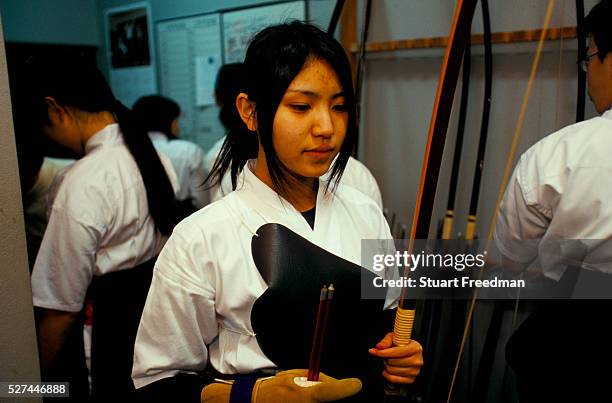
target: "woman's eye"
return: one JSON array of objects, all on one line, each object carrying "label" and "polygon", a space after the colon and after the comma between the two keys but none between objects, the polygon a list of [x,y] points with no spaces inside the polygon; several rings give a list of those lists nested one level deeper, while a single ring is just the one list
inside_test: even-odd
[{"label": "woman's eye", "polygon": [[340,112],[346,112],[348,109],[346,105],[347,104],[338,104],[333,106],[333,110]]},{"label": "woman's eye", "polygon": [[307,111],[309,108],[310,110],[310,105],[306,104],[290,104],[290,108],[291,108],[297,111],[302,112]]}]

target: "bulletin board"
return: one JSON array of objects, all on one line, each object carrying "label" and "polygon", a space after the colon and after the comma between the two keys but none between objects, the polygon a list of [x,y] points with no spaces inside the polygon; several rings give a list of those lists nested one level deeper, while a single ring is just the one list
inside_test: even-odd
[{"label": "bulletin board", "polygon": [[160,93],[178,102],[182,111],[180,121],[181,137],[199,144],[205,151],[209,148],[225,133],[218,119],[218,109],[215,104],[214,95],[214,82],[222,60],[220,14],[216,13],[161,22],[157,23]]},{"label": "bulletin board", "polygon": [[244,58],[249,41],[253,35],[266,26],[284,22],[288,20],[295,20],[306,21],[306,1],[292,1],[265,6],[244,9],[223,13],[223,32],[224,54],[224,62],[229,63],[242,62]]},{"label": "bulletin board", "polygon": [[180,121],[181,137],[196,143],[206,151],[220,138],[225,134],[224,129],[218,119],[218,109],[214,101],[214,82],[219,68],[223,63],[242,62],[248,43],[253,34],[268,25],[295,19],[304,21],[306,17],[306,0],[275,3],[268,5],[223,11],[216,13],[160,21],[156,24],[159,86],[161,94],[170,97],[180,104],[182,112]]}]

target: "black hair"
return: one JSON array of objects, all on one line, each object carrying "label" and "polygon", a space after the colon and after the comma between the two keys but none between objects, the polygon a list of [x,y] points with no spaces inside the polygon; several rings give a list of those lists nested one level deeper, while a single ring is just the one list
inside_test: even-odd
[{"label": "black hair", "polygon": [[211,187],[219,186],[225,172],[229,169],[233,188],[235,188],[237,175],[247,160],[257,157],[258,149],[257,137],[246,128],[238,112],[235,104],[237,95],[246,91],[246,81],[243,63],[232,63],[221,66],[215,81],[215,97],[219,108],[219,119],[225,130],[226,137],[219,154],[206,181],[210,181]]},{"label": "black hair", "polygon": [[216,100],[219,106],[232,105],[235,103],[236,95],[242,91],[244,86],[244,74],[243,63],[232,63],[228,64],[225,64],[221,66],[216,76],[214,89]]},{"label": "black hair", "polygon": [[16,149],[18,160],[18,165],[22,196],[22,201],[35,184],[44,160],[42,136],[41,129],[32,125],[28,115],[19,109],[13,108],[13,117]]},{"label": "black hair", "polygon": [[612,20],[612,1],[608,0],[603,0],[593,7],[585,19],[585,31],[592,37],[598,48],[598,53],[597,55],[602,62],[608,53],[612,50],[612,35],[609,26]]},{"label": "black hair", "polygon": [[171,183],[156,151],[149,137],[142,133],[142,128],[138,125],[129,109],[116,99],[102,73],[94,66],[78,60],[66,60],[60,62],[53,60],[31,60],[26,65],[28,80],[27,88],[16,89],[27,93],[28,108],[33,122],[39,129],[50,123],[45,97],[52,97],[60,105],[91,113],[107,111],[114,115],[118,123],[124,140],[138,167],[145,186],[149,211],[158,230],[165,235],[169,235],[176,223],[174,193]]},{"label": "black hair", "polygon": [[[345,96],[345,104],[349,115],[347,132],[338,157],[333,165],[327,189],[334,189],[342,175],[355,144],[357,134],[356,121],[355,98],[349,61],[343,48],[331,35],[312,25],[297,21],[270,26],[257,33],[250,42],[243,65],[244,91],[255,104],[258,130],[257,137],[266,155],[266,163],[276,190],[282,194],[286,194],[286,177],[287,169],[278,158],[274,149],[272,137],[273,120],[279,105],[288,87],[307,62],[314,59],[324,60],[330,65],[337,75]],[[235,190],[237,175],[248,159],[254,157],[243,151],[249,147],[240,146],[255,137],[254,133],[247,130],[243,123],[241,131],[230,132],[210,175],[219,181],[231,165],[232,184]]]},{"label": "black hair", "polygon": [[172,139],[176,138],[171,129],[173,121],[180,116],[181,110],[179,105],[171,99],[158,95],[151,95],[142,97],[136,101],[132,108],[133,113],[135,118],[146,132],[155,131],[164,133],[168,137]]},{"label": "black hair", "polygon": [[243,63],[232,63],[221,66],[217,75],[215,82],[215,98],[220,108],[219,115],[219,119],[227,131],[235,131],[240,129],[244,125],[238,113],[235,105],[238,94],[245,91],[246,83]]},{"label": "black hair", "polygon": [[[23,77],[19,69],[10,69],[11,65],[9,63],[9,85],[11,89],[10,95],[12,107],[13,125],[18,162],[19,175],[21,187],[22,201],[25,201],[25,196],[34,185],[38,176],[44,160],[43,150],[44,148],[43,136],[41,128],[34,125],[30,115],[31,111],[27,107],[23,93],[15,90],[22,87],[27,80]],[[26,206],[24,202],[24,212]]]}]

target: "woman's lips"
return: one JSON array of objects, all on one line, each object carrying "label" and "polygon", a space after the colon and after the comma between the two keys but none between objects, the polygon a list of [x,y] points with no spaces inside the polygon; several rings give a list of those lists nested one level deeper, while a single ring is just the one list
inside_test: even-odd
[{"label": "woman's lips", "polygon": [[311,155],[320,156],[325,156],[330,154],[334,152],[334,148],[326,147],[316,147],[318,148],[309,149],[305,150],[305,153],[307,153]]}]

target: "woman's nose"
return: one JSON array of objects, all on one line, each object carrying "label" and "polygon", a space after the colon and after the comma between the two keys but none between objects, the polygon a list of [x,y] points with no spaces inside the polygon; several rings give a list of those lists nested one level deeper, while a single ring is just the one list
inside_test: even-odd
[{"label": "woman's nose", "polygon": [[313,128],[313,134],[316,136],[321,136],[328,137],[332,135],[334,131],[334,126],[331,114],[329,110],[322,110],[317,113],[316,118]]}]

